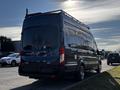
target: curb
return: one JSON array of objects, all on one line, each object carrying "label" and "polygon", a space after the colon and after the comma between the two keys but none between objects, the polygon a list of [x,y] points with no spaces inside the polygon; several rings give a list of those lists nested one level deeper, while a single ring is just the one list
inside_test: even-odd
[{"label": "curb", "polygon": [[88,79],[85,79],[76,83],[66,87],[61,90],[69,90],[69,89],[78,85],[86,81],[99,75],[103,73],[104,72],[97,74],[87,78]]}]

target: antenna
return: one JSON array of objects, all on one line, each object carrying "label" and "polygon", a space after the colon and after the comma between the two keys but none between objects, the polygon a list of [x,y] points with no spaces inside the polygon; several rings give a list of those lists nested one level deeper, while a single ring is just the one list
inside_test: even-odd
[{"label": "antenna", "polygon": [[28,8],[26,8],[26,17],[28,14]]}]

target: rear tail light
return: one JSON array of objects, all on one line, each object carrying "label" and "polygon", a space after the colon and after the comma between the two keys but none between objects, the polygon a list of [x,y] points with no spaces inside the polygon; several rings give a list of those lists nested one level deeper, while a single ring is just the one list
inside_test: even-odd
[{"label": "rear tail light", "polygon": [[64,65],[64,52],[65,54],[64,48],[60,48],[59,50],[60,58],[60,64],[63,65]]}]

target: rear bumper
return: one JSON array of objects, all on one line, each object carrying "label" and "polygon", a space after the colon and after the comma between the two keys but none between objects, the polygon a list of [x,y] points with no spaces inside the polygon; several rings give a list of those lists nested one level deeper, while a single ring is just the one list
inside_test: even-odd
[{"label": "rear bumper", "polygon": [[60,67],[59,65],[41,65],[38,63],[34,64],[33,62],[33,64],[25,65],[20,65],[19,68],[18,73],[19,71],[19,75],[33,77],[33,78],[46,77],[50,77],[52,75],[58,75],[64,72],[64,67]]},{"label": "rear bumper", "polygon": [[32,78],[47,77],[51,77],[53,75],[58,76],[62,76],[66,74],[67,73],[68,73],[76,71],[77,67],[76,69],[77,65],[76,67],[77,63],[76,65],[65,65],[61,66],[60,64],[56,65],[43,65],[42,63],[42,65],[38,63],[33,63],[31,64],[30,64],[26,65],[28,64],[20,65],[19,67],[19,71],[18,69],[19,75],[32,77]]}]

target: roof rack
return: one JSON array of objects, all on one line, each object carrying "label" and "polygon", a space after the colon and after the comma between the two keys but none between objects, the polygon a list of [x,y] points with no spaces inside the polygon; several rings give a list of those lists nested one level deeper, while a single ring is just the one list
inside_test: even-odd
[{"label": "roof rack", "polygon": [[53,10],[55,11],[44,12],[47,13],[60,13],[65,11],[62,10]]},{"label": "roof rack", "polygon": [[53,11],[45,12],[47,13],[61,13],[62,12],[63,13],[78,23],[79,23],[85,26],[89,29],[90,29],[89,26],[81,22],[69,14],[62,10],[57,10]]},{"label": "roof rack", "polygon": [[64,11],[62,11],[63,13],[78,23],[83,25],[87,27],[89,29],[90,29],[89,26],[81,22],[77,19],[72,16]]},{"label": "roof rack", "polygon": [[66,15],[70,18],[77,22],[78,23],[83,25],[89,29],[90,29],[89,26],[81,22],[69,14],[62,10],[56,10],[47,12],[41,13],[43,12],[36,13],[28,14],[28,9],[26,9],[26,16],[31,15],[35,15],[40,14],[38,15],[43,14],[51,14],[58,13],[62,13]]},{"label": "roof rack", "polygon": [[42,12],[37,13],[33,13],[29,14],[28,11],[28,9],[26,9],[26,16],[31,15],[44,14],[49,14],[52,13],[50,14],[56,13],[60,13],[64,11],[62,10],[57,10],[46,12],[42,13]]}]

